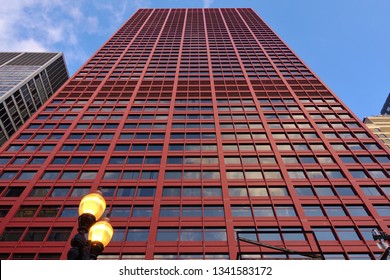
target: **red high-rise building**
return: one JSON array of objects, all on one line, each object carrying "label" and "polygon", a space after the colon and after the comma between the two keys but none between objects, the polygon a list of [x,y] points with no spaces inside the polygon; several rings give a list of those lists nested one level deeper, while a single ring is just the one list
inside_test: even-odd
[{"label": "red high-rise building", "polygon": [[251,9],[142,9],[137,11],[25,125],[0,150],[1,226],[0,255],[2,259],[64,259],[77,226],[77,207],[82,195],[101,187],[108,204],[107,213],[115,230],[114,238],[104,251],[102,258],[124,259],[139,258],[153,259],[172,258],[297,258],[301,256],[236,240],[236,232],[241,232],[241,236],[263,243],[301,252],[323,254],[326,258],[373,259],[382,253],[370,236],[373,228],[386,232],[390,224],[389,152],[358,119],[310,70]]}]

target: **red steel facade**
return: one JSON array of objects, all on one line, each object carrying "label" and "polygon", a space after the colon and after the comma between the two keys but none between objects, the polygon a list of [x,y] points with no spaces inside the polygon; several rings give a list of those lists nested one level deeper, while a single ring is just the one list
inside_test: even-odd
[{"label": "red steel facade", "polygon": [[362,123],[317,77],[251,9],[139,9],[80,69],[0,150],[0,183],[1,197],[0,258],[5,259],[64,259],[77,226],[77,206],[82,196],[101,187],[108,205],[106,211],[115,230],[114,238],[104,251],[102,258],[123,259],[143,258],[148,259],[236,259],[240,250],[242,258],[300,258],[270,249],[236,241],[236,231],[258,231],[243,236],[268,244],[304,252],[320,252],[328,259],[374,259],[381,253],[370,236],[373,228],[387,231],[390,224],[390,163],[389,152]]}]

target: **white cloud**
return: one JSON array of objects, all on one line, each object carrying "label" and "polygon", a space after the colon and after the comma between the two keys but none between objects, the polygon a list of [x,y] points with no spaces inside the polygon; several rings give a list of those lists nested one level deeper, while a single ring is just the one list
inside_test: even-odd
[{"label": "white cloud", "polygon": [[59,1],[55,0],[51,1],[44,0],[40,1],[36,0],[21,0],[17,1],[7,1],[0,6],[0,51],[41,51],[50,49],[51,44],[59,42],[63,40],[63,31],[61,25],[57,22],[53,21],[48,12],[53,10],[58,5]]},{"label": "white cloud", "polygon": [[75,70],[94,51],[134,12],[136,8],[146,8],[151,6],[151,0],[119,0],[101,1],[77,0],[3,0],[0,6],[0,51],[59,51],[64,52],[71,72]]},{"label": "white cloud", "polygon": [[63,28],[61,27],[55,27],[51,26],[47,28],[48,38],[50,41],[54,43],[62,41],[64,35],[63,32]]},{"label": "white cloud", "polygon": [[151,6],[151,1],[147,0],[135,0],[133,4],[134,4],[134,5],[137,9],[142,8],[147,8]]},{"label": "white cloud", "polygon": [[215,0],[203,0],[203,8],[210,8],[214,1]]},{"label": "white cloud", "polygon": [[79,20],[82,19],[83,15],[79,7],[71,7],[69,11],[69,13],[75,20]]},{"label": "white cloud", "polygon": [[97,17],[91,16],[86,18],[87,30],[90,33],[98,33],[99,31],[99,21]]},{"label": "white cloud", "polygon": [[18,41],[14,43],[16,44],[10,47],[15,51],[20,51],[39,52],[44,52],[49,51],[39,42],[31,38],[30,39]]}]

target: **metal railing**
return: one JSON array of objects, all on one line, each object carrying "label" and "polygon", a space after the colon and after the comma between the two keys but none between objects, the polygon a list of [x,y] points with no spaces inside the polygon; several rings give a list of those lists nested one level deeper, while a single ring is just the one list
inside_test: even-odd
[{"label": "metal railing", "polygon": [[[242,242],[270,249],[290,255],[299,255],[303,257],[302,259],[323,260],[325,259],[318,241],[313,231],[291,230],[283,232],[279,231],[265,231],[259,230],[257,231],[237,231],[236,236],[238,244],[238,250],[237,259],[239,260],[244,259],[241,257],[245,254],[248,254],[248,252],[242,252]],[[261,233],[266,234],[274,234],[279,236],[283,234],[301,234],[305,236],[304,240],[308,242],[308,245],[311,249],[312,245],[307,240],[307,234],[312,236],[316,246],[315,251],[308,252],[293,250],[285,247],[281,247],[265,243],[261,241]],[[258,240],[252,240],[248,238],[242,237],[242,235],[249,235],[247,234],[255,235]],[[286,241],[285,239],[284,242],[280,239],[285,245]],[[268,254],[268,252],[262,254]]]}]

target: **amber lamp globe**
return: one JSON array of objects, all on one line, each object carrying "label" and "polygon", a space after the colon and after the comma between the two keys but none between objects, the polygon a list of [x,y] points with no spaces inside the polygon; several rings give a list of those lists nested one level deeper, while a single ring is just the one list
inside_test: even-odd
[{"label": "amber lamp globe", "polygon": [[91,193],[83,197],[80,203],[78,213],[79,211],[79,216],[83,215],[84,214],[90,214],[94,216],[97,221],[104,213],[106,207],[106,203],[104,199],[100,193],[96,192],[97,193]]},{"label": "amber lamp globe", "polygon": [[113,235],[114,231],[112,227],[108,221],[108,219],[106,219],[96,223],[91,227],[89,232],[88,235],[88,240],[92,242],[92,243],[96,242],[100,242],[105,247],[110,241]]}]

